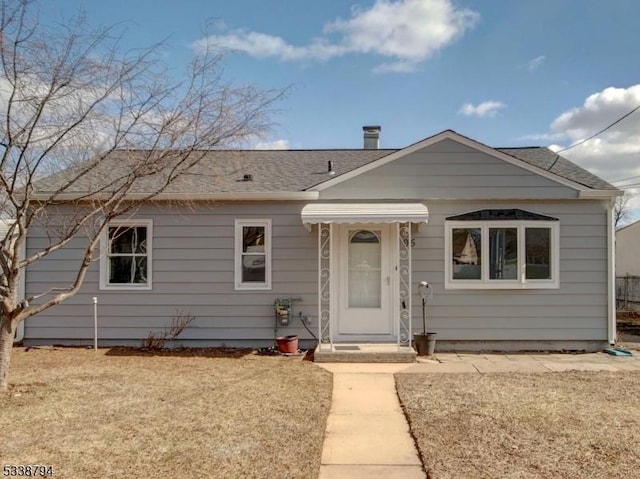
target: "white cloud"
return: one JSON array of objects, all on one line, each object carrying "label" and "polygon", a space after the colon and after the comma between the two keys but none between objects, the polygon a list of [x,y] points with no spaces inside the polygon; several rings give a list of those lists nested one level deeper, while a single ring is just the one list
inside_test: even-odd
[{"label": "white cloud", "polygon": [[257,58],[264,58],[272,56],[278,56],[284,59],[288,59],[299,58],[303,53],[300,48],[289,45],[281,38],[267,34],[237,30],[235,32],[225,35],[215,36],[211,36],[206,39],[201,39],[196,42],[196,47],[204,47],[208,44],[213,44],[228,49],[247,52]]},{"label": "white cloud", "polygon": [[[640,174],[640,162],[637,158],[640,154],[640,110],[594,138],[563,153],[563,156],[574,159],[597,174],[611,180]],[[556,118],[550,125],[550,134],[567,142],[563,147],[578,143],[606,127],[640,105],[640,84],[625,88],[607,88],[588,97],[582,106],[570,109]]]},{"label": "white cloud", "polygon": [[[534,141],[538,142],[559,141],[565,138],[564,133],[557,132],[559,133],[541,133],[529,134],[523,135],[517,138],[518,141]],[[558,146],[558,149],[563,148],[560,146]]]},{"label": "white cloud", "polygon": [[[590,95],[585,101],[583,106],[572,109],[562,114],[552,122],[551,127],[552,131],[559,131],[565,133],[567,137],[575,142],[581,140],[606,126],[621,117],[640,104],[640,84],[625,88],[619,88],[609,87],[600,92]],[[637,129],[640,124],[640,118],[636,116],[628,119],[607,131],[606,136],[617,136]]]},{"label": "white cloud", "polygon": [[[614,182],[616,186],[623,188],[628,185],[640,186],[640,178],[623,182],[615,181],[640,175],[640,112],[639,110],[599,135],[560,154],[608,181]],[[545,134],[552,138],[555,144],[549,147],[556,151],[578,143],[611,124],[640,105],[640,83],[627,88],[608,88],[587,97],[582,106],[573,108],[561,114],[551,123],[549,132]],[[629,188],[634,195],[629,203],[631,207],[637,209],[636,215],[640,217],[640,188]]]},{"label": "white cloud", "polygon": [[[114,117],[108,112],[112,100],[117,100],[118,91],[110,95],[103,85],[89,84],[74,80],[55,94],[51,95],[50,86],[35,75],[25,73],[12,83],[4,76],[0,76],[0,116],[6,116],[11,105],[11,122],[0,125],[0,137],[5,137],[11,133],[13,144],[30,144],[31,150],[39,152],[49,149],[48,158],[54,157],[56,153],[63,151],[68,158],[70,152],[85,157],[93,155],[112,139]],[[83,121],[77,122],[81,116]],[[73,129],[68,127],[74,123]],[[10,132],[6,131],[10,124]],[[56,157],[55,162],[61,161]]]},{"label": "white cloud", "polygon": [[399,61],[397,62],[387,63],[383,63],[378,65],[374,67],[373,72],[382,74],[385,73],[409,73],[417,70],[418,64],[413,62],[407,61]]},{"label": "white cloud", "polygon": [[314,40],[310,45],[301,47],[288,44],[285,40],[279,37],[263,33],[241,30],[235,30],[228,34],[222,35],[213,35],[199,40],[194,43],[195,49],[205,49],[208,45],[221,48],[246,52],[256,58],[262,58],[275,57],[281,60],[301,60],[307,58],[313,58],[323,60],[345,53],[344,47],[328,44],[320,40]]},{"label": "white cloud", "polygon": [[530,71],[534,71],[541,67],[547,58],[543,55],[541,55],[529,61],[527,65],[527,69]]},{"label": "white cloud", "polygon": [[284,150],[289,149],[289,141],[284,139],[273,140],[275,141],[265,142],[259,142],[254,145],[253,149],[258,150]]},{"label": "white cloud", "polygon": [[456,9],[450,0],[405,0],[399,1],[379,0],[368,10],[354,8],[351,19],[346,21],[339,19],[325,27],[325,32],[337,32],[343,35],[344,41],[352,51],[367,53],[371,51],[386,56],[408,60],[422,61],[461,36],[466,29],[474,25],[478,18],[478,14],[467,9]]},{"label": "white cloud", "polygon": [[291,45],[281,37],[268,34],[237,29],[224,34],[208,36],[195,42],[194,48],[215,47],[243,51],[256,58],[276,58],[282,61],[309,60],[326,60],[348,54],[372,54],[392,59],[376,67],[376,72],[407,72],[415,70],[419,64],[458,39],[479,20],[479,14],[471,10],[454,6],[452,0],[377,0],[369,10],[354,6],[350,19],[337,19],[324,25],[322,35],[301,46]]},{"label": "white cloud", "polygon": [[469,103],[464,104],[460,109],[458,113],[462,114],[466,116],[476,116],[482,118],[491,117],[495,117],[500,110],[506,108],[506,104],[498,101],[486,101],[476,105]]}]

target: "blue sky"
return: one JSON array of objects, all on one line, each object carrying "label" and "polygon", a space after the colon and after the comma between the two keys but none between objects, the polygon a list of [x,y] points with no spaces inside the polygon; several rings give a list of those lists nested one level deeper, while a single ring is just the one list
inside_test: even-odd
[{"label": "blue sky", "polygon": [[[443,130],[452,129],[492,146],[552,145],[558,149],[584,139],[640,104],[640,64],[638,60],[640,4],[637,0],[531,0],[527,1],[447,0],[325,0],[321,2],[271,0],[237,0],[233,1],[171,0],[58,0],[42,3],[43,18],[54,19],[73,14],[82,5],[91,24],[101,25],[127,21],[126,46],[142,47],[167,38],[166,61],[177,69],[186,63],[194,50],[207,42],[238,51],[226,59],[226,78],[267,88],[289,88],[287,97],[279,104],[275,130],[256,146],[298,148],[359,148],[362,144],[362,124],[382,125],[381,147],[402,147]],[[602,135],[563,154],[609,181],[640,175],[640,110]],[[640,185],[640,176],[616,185]],[[640,209],[640,200],[634,198],[632,206]]]}]

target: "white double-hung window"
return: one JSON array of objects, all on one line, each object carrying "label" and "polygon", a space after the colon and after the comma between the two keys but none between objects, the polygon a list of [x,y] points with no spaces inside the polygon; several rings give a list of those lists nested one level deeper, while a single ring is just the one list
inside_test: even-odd
[{"label": "white double-hung window", "polygon": [[109,223],[101,238],[100,275],[100,289],[137,290],[149,290],[152,286],[151,262],[152,250],[152,220],[114,220]]},{"label": "white double-hung window", "polygon": [[[534,289],[555,288],[559,287],[559,223],[556,219],[519,210],[481,210],[485,213],[476,212],[449,218],[445,223],[445,288],[450,289],[490,289],[527,288]],[[518,214],[509,214],[513,211]],[[482,217],[487,219],[476,219]]]},{"label": "white double-hung window", "polygon": [[237,219],[235,223],[235,290],[271,290],[271,219],[252,220],[248,219]]}]

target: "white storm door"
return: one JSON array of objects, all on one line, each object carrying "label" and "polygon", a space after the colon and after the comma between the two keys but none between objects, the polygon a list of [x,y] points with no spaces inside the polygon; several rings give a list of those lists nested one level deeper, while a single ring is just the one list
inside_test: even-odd
[{"label": "white storm door", "polygon": [[389,251],[389,225],[341,225],[340,236],[339,270],[340,278],[339,297],[338,334],[363,336],[370,335],[392,335],[392,326],[390,306],[391,279]]}]

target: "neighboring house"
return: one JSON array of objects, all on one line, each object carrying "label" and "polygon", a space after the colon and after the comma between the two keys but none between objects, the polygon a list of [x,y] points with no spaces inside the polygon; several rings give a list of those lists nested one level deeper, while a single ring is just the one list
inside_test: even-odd
[{"label": "neighboring house", "polygon": [[637,221],[617,230],[615,234],[616,236],[615,253],[616,275],[616,290],[617,308],[623,310],[628,309],[640,311],[640,221]]},{"label": "neighboring house", "polygon": [[617,230],[615,234],[616,236],[616,248],[615,253],[616,261],[616,276],[624,276],[628,275],[635,276],[640,276],[640,221],[636,221]]},{"label": "neighboring house", "polygon": [[[438,349],[556,350],[601,348],[615,340],[615,320],[612,205],[619,190],[546,148],[493,148],[448,130],[399,150],[377,150],[379,127],[366,127],[364,150],[209,151],[195,173],[181,179],[152,203],[142,205],[134,216],[113,223],[103,237],[101,258],[92,265],[80,294],[26,322],[26,344],[87,344],[93,339],[92,297],[98,296],[101,345],[138,345],[146,335],[167,325],[177,309],[188,311],[197,319],[181,334],[180,346],[265,346],[273,342],[275,299],[297,297],[292,324],[278,334],[299,334],[303,340],[312,339],[297,319],[299,313],[309,316],[324,349],[340,343],[385,342],[408,346],[412,331],[421,329],[421,305],[415,285],[424,280],[433,285],[434,295],[427,309],[429,328],[438,333]],[[28,268],[27,293],[36,293],[73,280],[80,249],[71,246]],[[94,178],[103,178],[120,165],[118,151],[105,160]],[[46,231],[32,230],[27,248],[43,247],[47,240]],[[41,192],[54,191],[64,172],[40,183]],[[70,200],[84,192],[80,183],[63,195]],[[189,204],[171,203],[175,200],[190,200]]]}]

